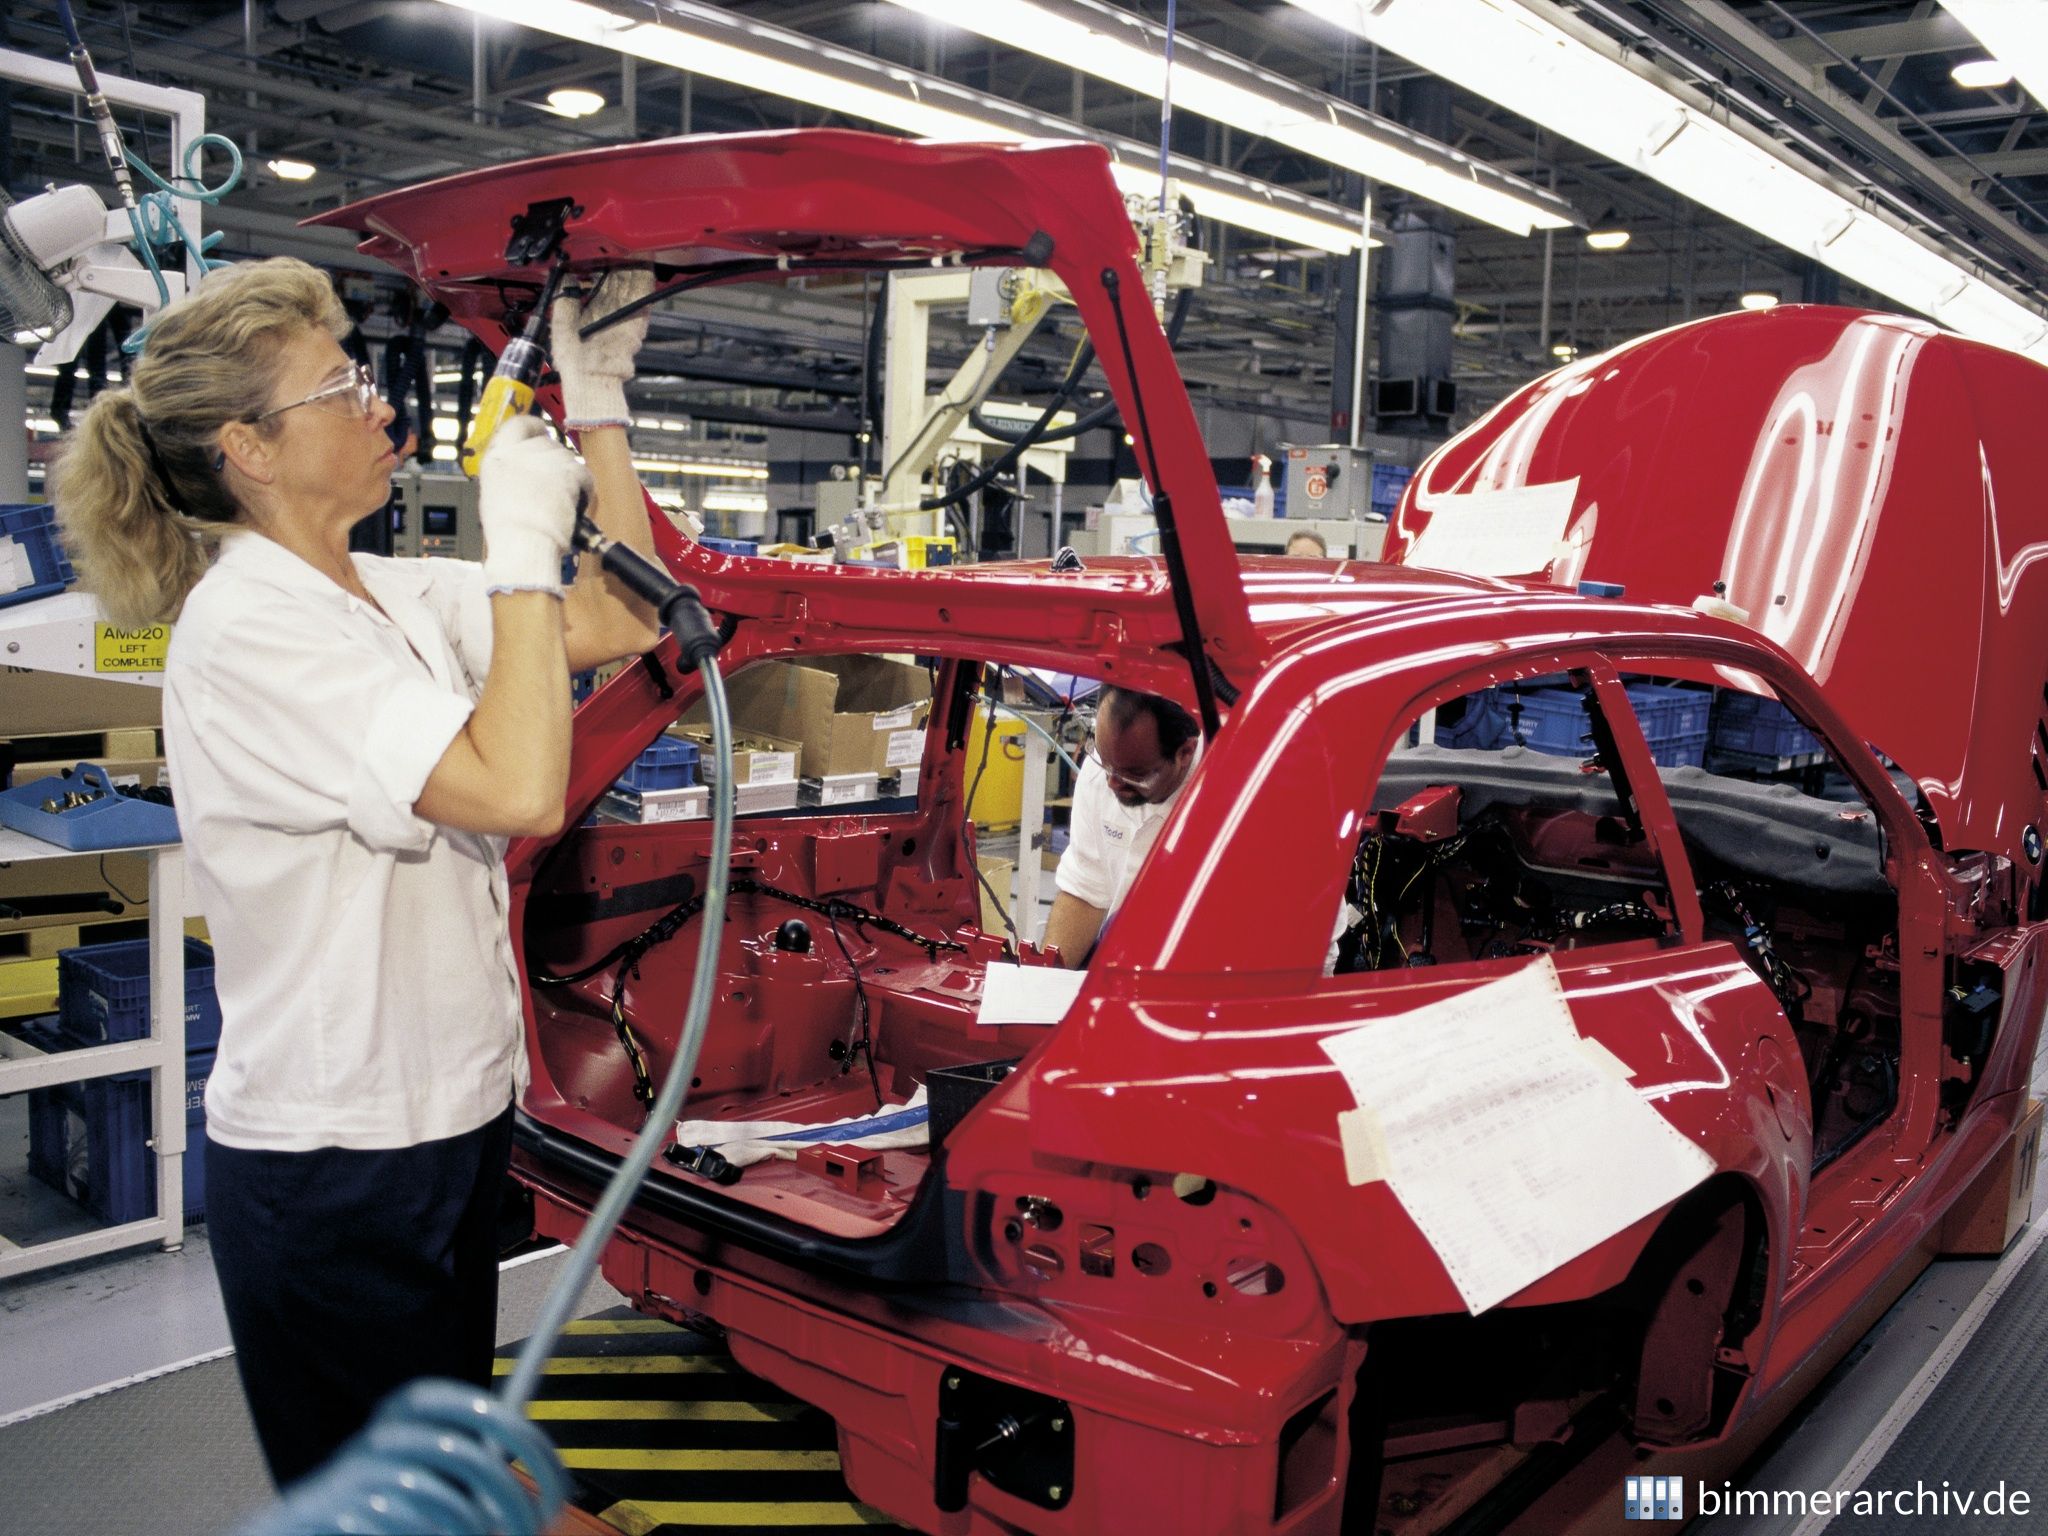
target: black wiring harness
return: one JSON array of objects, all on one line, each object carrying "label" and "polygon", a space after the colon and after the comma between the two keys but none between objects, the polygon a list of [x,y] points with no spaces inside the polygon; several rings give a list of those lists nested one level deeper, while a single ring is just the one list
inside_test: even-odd
[{"label": "black wiring harness", "polygon": [[[863,934],[872,928],[918,945],[934,962],[940,952],[967,952],[965,943],[924,935],[872,910],[838,897],[819,899],[802,896],[748,876],[736,875],[729,882],[729,892],[763,895],[824,917],[851,971],[855,988],[855,1023],[841,1055],[842,1072],[850,1070],[855,1056],[863,1056],[879,1103],[879,1085],[872,1052],[871,1010],[858,967],[838,925],[844,919]],[[598,959],[567,973],[547,972],[529,962],[530,977],[535,986],[557,988],[575,984],[607,970],[614,971],[609,1002],[611,1019],[634,1076],[634,1096],[644,1107],[653,1105],[655,1091],[645,1052],[625,1013],[625,990],[628,979],[638,981],[640,960],[651,950],[675,936],[704,907],[705,897],[701,892],[676,905],[636,935],[614,946]]]},{"label": "black wiring harness", "polygon": [[1731,881],[1723,880],[1706,887],[1701,893],[1717,902],[1742,929],[1744,943],[1753,964],[1785,1009],[1788,1019],[1796,1026],[1803,1022],[1803,1004],[1812,996],[1812,986],[1777,955],[1773,931],[1752,910],[1741,888]]}]

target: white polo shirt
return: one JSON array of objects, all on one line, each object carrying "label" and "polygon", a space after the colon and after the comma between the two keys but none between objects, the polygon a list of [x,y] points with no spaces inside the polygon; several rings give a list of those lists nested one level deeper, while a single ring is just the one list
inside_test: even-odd
[{"label": "white polo shirt", "polygon": [[412,811],[433,768],[472,712],[491,660],[492,624],[480,566],[463,562],[352,557],[377,606],[364,604],[282,546],[254,532],[236,532],[186,602],[168,650],[164,708],[165,745],[195,901],[211,929],[223,1028],[206,1097],[209,1136],[227,1146],[267,1150],[395,1148],[466,1133],[498,1115],[526,1081],[523,1020],[510,937],[502,839],[437,827]]},{"label": "white polo shirt", "polygon": [[1115,797],[1101,764],[1091,758],[1084,763],[1076,786],[1069,820],[1070,840],[1056,871],[1056,888],[1111,914],[1123,903],[1145,858],[1186,784],[1187,778],[1163,802],[1129,807]]}]

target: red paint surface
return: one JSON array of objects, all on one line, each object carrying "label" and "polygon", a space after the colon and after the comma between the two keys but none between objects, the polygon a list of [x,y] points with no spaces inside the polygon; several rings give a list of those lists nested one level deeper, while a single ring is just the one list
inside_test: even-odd
[{"label": "red paint surface", "polygon": [[[1370,770],[1419,710],[1490,680],[1583,666],[1617,699],[1616,671],[1755,675],[1771,684],[1864,773],[1899,893],[1900,1094],[1889,1121],[1809,1178],[1811,1108],[1787,1018],[1733,946],[1708,939],[1665,794],[1632,722],[1618,728],[1651,842],[1671,867],[1678,938],[1571,950],[1556,957],[1574,1015],[1754,1210],[1765,1248],[1760,1320],[1743,1344],[1741,1418],[1924,1239],[2016,1120],[2046,996],[2038,930],[2004,915],[1988,886],[2032,883],[2020,830],[2042,820],[2033,744],[2048,658],[2038,437],[2048,373],[1899,319],[1793,307],[1679,328],[1539,380],[1431,458],[1408,488],[1393,530],[1396,557],[1441,494],[1577,478],[1573,559],[1523,584],[1348,562],[1310,576],[1233,555],[1190,406],[1138,285],[1130,232],[1097,150],[940,146],[821,131],[637,145],[474,173],[332,213],[495,343],[506,219],[539,197],[577,196],[568,249],[578,268],[761,252],[954,251],[1054,235],[1053,267],[1075,293],[1128,420],[1135,407],[1097,275],[1122,274],[1142,391],[1218,663],[1243,691],[1058,1029],[980,1032],[970,1023],[991,939],[939,958],[881,934],[859,941],[892,1098],[935,1065],[1026,1055],[953,1136],[940,1174],[955,1217],[945,1274],[889,1288],[641,1209],[605,1256],[608,1277],[645,1309],[724,1325],[739,1361],[834,1414],[855,1493],[925,1531],[1337,1531],[1346,1407],[1375,1323],[1461,1310],[1443,1267],[1385,1185],[1348,1183],[1334,1123],[1351,1101],[1320,1040],[1500,975],[1499,962],[1321,980],[1330,924],[1367,808]],[[1034,563],[889,574],[717,557],[664,535],[664,557],[740,626],[723,662],[850,650],[909,652],[1084,670],[1192,702],[1159,563],[1105,559],[1058,578]],[[788,910],[754,897],[736,905],[692,1115],[774,1104],[817,1121],[865,1108],[858,1078],[817,1078],[817,1052],[846,1029],[849,977],[827,939],[812,956],[777,956],[764,941]],[[960,935],[974,923],[963,758],[934,724],[915,812],[741,825],[739,867],[808,894],[820,838],[876,837],[876,881],[858,897],[920,933]],[[1079,1459],[1069,1503],[1052,1514],[978,1482],[964,1514],[933,1507],[932,1452],[939,1377],[958,1365],[1060,1397],[1073,1410]],[[530,1117],[613,1154],[637,1124],[596,981],[533,994]],[[515,924],[560,896],[702,871],[704,826],[595,829],[514,849]],[[898,1152],[851,1186],[790,1164],[750,1174],[723,1199],[804,1232],[883,1242],[930,1165]],[[695,690],[664,668],[630,667],[578,712],[569,808],[579,815]],[[1996,1044],[1959,1123],[1940,1112],[1942,987],[1954,956],[2001,968],[2007,1001]],[[1506,1304],[1516,1310],[1596,1296],[1627,1280],[1665,1217],[1660,1212],[1558,1269]],[[660,1075],[690,979],[684,945],[650,955],[628,1001]],[[1336,1391],[1328,1476],[1275,1514],[1282,1425]],[[1950,849],[1983,850],[2012,864],[1953,869],[1858,742],[1891,754],[1924,785]],[[990,1229],[1030,1197],[1060,1205],[1059,1272],[1036,1271]],[[573,930],[536,927],[534,959],[557,968],[590,959],[646,922],[633,913]],[[543,1232],[573,1236],[593,1194],[589,1184],[526,1156]],[[1744,627],[1685,610],[1716,579],[1754,618]],[[1083,1233],[1111,1229],[1115,1274],[1085,1272]],[[1560,592],[1581,577],[1626,583],[1625,603]],[[1175,1174],[1214,1180],[1213,1201],[1176,1201]],[[1149,1243],[1171,1266],[1145,1274],[1128,1257]]]}]

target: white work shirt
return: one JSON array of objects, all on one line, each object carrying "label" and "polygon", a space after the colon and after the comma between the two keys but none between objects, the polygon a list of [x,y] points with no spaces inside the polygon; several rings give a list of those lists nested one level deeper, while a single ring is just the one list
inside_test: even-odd
[{"label": "white work shirt", "polygon": [[1163,802],[1128,807],[1111,792],[1105,770],[1092,757],[1082,765],[1069,818],[1070,840],[1056,871],[1056,888],[1110,914],[1123,903],[1148,852],[1186,785],[1187,778]]},{"label": "white work shirt", "polygon": [[377,607],[363,603],[282,546],[254,532],[235,532],[187,600],[170,644],[165,679],[164,740],[195,903],[210,925],[223,1026],[206,1100],[209,1136],[230,1147],[281,1151],[396,1148],[465,1133],[497,1116],[526,1081],[523,1018],[509,932],[503,840],[430,824],[411,809],[434,767],[472,712],[491,659],[491,617],[480,566],[452,560],[352,557]]}]

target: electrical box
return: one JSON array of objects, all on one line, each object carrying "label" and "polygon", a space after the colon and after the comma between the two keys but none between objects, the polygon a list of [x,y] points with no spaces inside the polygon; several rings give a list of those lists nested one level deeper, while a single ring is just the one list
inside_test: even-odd
[{"label": "electrical box", "polygon": [[1340,445],[1282,445],[1285,471],[1284,508],[1286,520],[1312,519],[1361,520],[1372,512],[1372,478],[1369,451]]},{"label": "electrical box", "polygon": [[815,526],[822,530],[862,508],[862,483],[857,477],[819,481],[813,487],[816,513]]},{"label": "electrical box", "polygon": [[393,486],[401,501],[402,516],[393,536],[393,555],[406,557],[436,556],[481,561],[484,549],[476,483],[465,476],[409,471],[394,476]]},{"label": "electrical box", "polygon": [[1013,268],[974,268],[969,274],[968,323],[971,328],[1008,327],[1011,323],[1011,305],[1008,290],[1012,284]]}]

